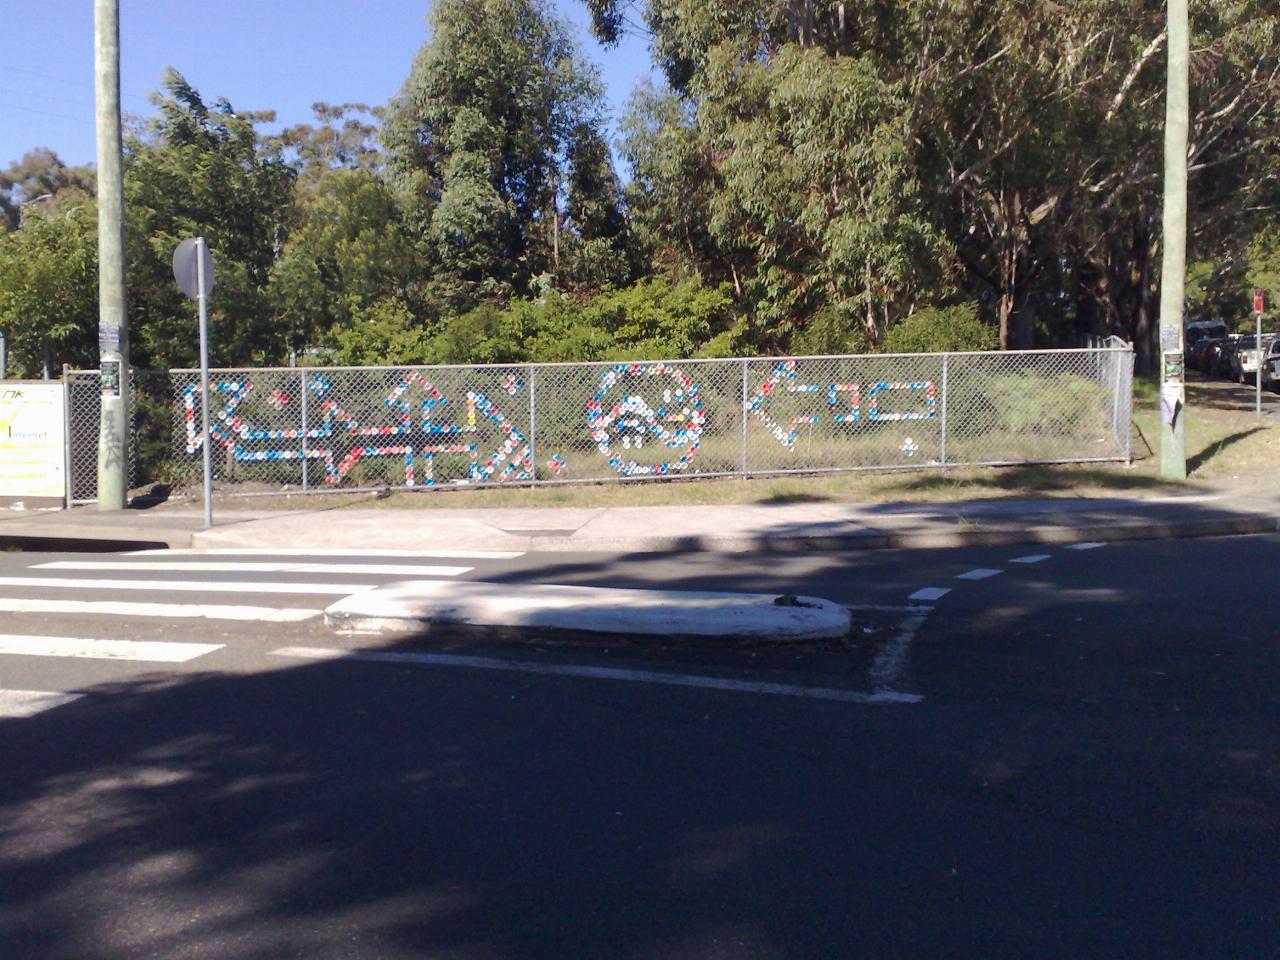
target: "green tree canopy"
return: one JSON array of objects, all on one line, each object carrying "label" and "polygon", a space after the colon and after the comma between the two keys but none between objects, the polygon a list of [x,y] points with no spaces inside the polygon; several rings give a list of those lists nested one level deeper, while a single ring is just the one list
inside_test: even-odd
[{"label": "green tree canopy", "polygon": [[10,359],[9,376],[38,377],[47,365],[52,375],[63,363],[79,366],[95,366],[97,357],[97,235],[96,208],[93,200],[81,197],[77,202],[31,213],[24,218],[21,228],[0,234],[0,330],[6,334]]},{"label": "green tree canopy", "polygon": [[94,192],[96,179],[93,170],[88,167],[67,167],[52,149],[39,147],[24,154],[22,158],[0,171],[0,231],[16,229],[21,221],[24,206],[62,202],[77,203]]},{"label": "green tree canopy", "polygon": [[[442,302],[454,309],[479,299],[526,291],[535,276],[558,271],[563,202],[567,195],[584,240],[591,240],[591,230],[609,230],[610,216],[600,207],[611,202],[612,181],[599,170],[606,158],[593,145],[601,141],[602,90],[595,70],[584,61],[565,24],[540,0],[436,0],[430,14],[431,37],[417,55],[408,81],[389,109],[383,134],[389,171],[404,200],[407,222],[430,247]],[[581,187],[591,186],[594,196],[582,196]]]},{"label": "green tree canopy", "polygon": [[[643,160],[698,159],[711,170],[709,207],[734,196],[740,176],[733,139],[746,128],[782,130],[795,120],[776,83],[766,101],[743,101],[754,75],[808,58],[823,60],[835,74],[856,62],[881,84],[883,107],[839,131],[827,148],[884,143],[885,131],[896,131],[909,191],[920,200],[910,218],[927,218],[933,273],[923,284],[944,303],[958,290],[998,326],[1003,347],[1068,342],[1081,334],[1119,333],[1135,341],[1144,367],[1154,358],[1164,89],[1164,4],[1159,0],[1083,0],[1070,4],[1020,0],[874,0],[648,0],[640,5],[659,65],[687,112],[653,130],[652,115],[634,126],[647,132],[637,152]],[[1243,261],[1257,227],[1241,220],[1274,215],[1275,204],[1264,196],[1277,179],[1280,123],[1280,13],[1264,0],[1226,0],[1192,6],[1191,256],[1212,262]],[[641,162],[635,220],[657,226],[656,249],[680,250],[690,237],[670,211],[679,186],[649,187],[649,169]],[[806,241],[791,237],[775,247],[763,233],[747,231],[728,250],[695,246],[689,257],[741,268],[743,255],[766,264],[776,248],[792,256]],[[848,184],[869,201],[868,222],[891,223],[901,200],[866,190],[867,180],[836,164],[828,187]],[[610,42],[626,27],[629,0],[588,0],[598,37]],[[893,285],[878,293],[865,284],[869,299],[883,298],[889,326],[913,307]],[[831,111],[847,89],[858,100],[870,89],[833,84],[813,97]],[[816,183],[777,185],[810,205]],[[839,284],[853,285],[849,262],[837,268]],[[783,306],[782,314],[801,321],[805,310]],[[889,103],[898,102],[896,121],[885,123]],[[762,154],[776,136],[754,138]],[[804,165],[803,151],[792,151],[795,166]]]},{"label": "green tree canopy", "polygon": [[277,147],[263,144],[254,127],[263,115],[238,114],[225,99],[209,107],[180,74],[170,69],[153,100],[159,111],[144,139],[128,142],[125,179],[129,308],[134,360],[138,365],[159,367],[193,365],[197,357],[191,306],[177,289],[171,274],[172,253],[182,239],[203,234],[215,259],[217,284],[210,300],[210,352],[213,363],[230,365],[278,361],[287,353],[287,335],[273,324],[267,285],[278,253],[286,238],[286,222],[293,203],[294,172]]}]

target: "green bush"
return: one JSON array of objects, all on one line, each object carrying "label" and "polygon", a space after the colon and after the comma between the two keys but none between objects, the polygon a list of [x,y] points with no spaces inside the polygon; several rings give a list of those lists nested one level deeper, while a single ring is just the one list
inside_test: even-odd
[{"label": "green bush", "polygon": [[[725,338],[731,338],[736,319],[731,298],[725,289],[706,287],[694,279],[673,286],[662,279],[650,279],[620,290],[606,291],[584,304],[550,290],[537,300],[513,300],[504,306],[486,305],[443,319],[423,346],[424,362],[445,364],[659,359],[691,357],[710,345],[723,346]],[[379,346],[391,339],[380,326],[371,330]]]},{"label": "green bush", "polygon": [[422,364],[426,345],[425,337],[412,315],[404,305],[390,299],[382,299],[371,305],[352,305],[350,324],[335,329],[336,349],[331,357],[335,365],[365,366],[391,364]]},{"label": "green bush", "polygon": [[856,310],[831,306],[824,308],[811,317],[806,324],[794,333],[790,341],[788,351],[792,356],[843,355],[866,353],[867,343],[864,327]]},{"label": "green bush", "polygon": [[881,345],[882,351],[888,353],[925,353],[990,351],[998,348],[998,334],[993,326],[981,320],[975,303],[967,303],[949,307],[933,307],[918,311],[893,326],[886,335]]}]

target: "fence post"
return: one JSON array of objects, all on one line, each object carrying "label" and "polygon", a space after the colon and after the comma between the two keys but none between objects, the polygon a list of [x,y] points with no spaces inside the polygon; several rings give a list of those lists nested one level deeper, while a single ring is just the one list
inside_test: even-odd
[{"label": "fence post", "polygon": [[71,413],[72,398],[70,382],[70,365],[63,363],[64,410],[64,476],[66,491],[65,507],[69,508],[73,505],[74,497],[74,486],[73,477],[74,461],[72,427],[73,419]]},{"label": "fence post", "polygon": [[949,354],[943,354],[942,365],[941,431],[940,468],[945,469],[947,461],[946,451],[947,445],[948,388],[949,384]]},{"label": "fence post", "polygon": [[309,488],[308,431],[308,368],[300,368],[301,386],[301,482],[303,493],[307,492]]},{"label": "fence post", "polygon": [[536,486],[537,482],[536,407],[536,376],[537,368],[531,364],[529,368],[529,441],[531,484]]},{"label": "fence post", "polygon": [[1127,416],[1124,433],[1124,451],[1127,466],[1132,464],[1132,454],[1131,449],[1132,443],[1133,421],[1133,373],[1135,356],[1132,343],[1129,343],[1127,353],[1120,372],[1124,373],[1126,401],[1125,406]]},{"label": "fence post", "polygon": [[741,432],[741,474],[745,478],[748,472],[748,440],[747,436],[748,398],[748,384],[749,362],[745,357],[741,361],[741,405],[740,410]]},{"label": "fence post", "polygon": [[1123,450],[1124,441],[1121,435],[1120,418],[1121,400],[1120,402],[1121,386],[1120,354],[1113,351],[1107,355],[1109,361],[1108,368],[1108,381],[1112,396],[1112,417],[1113,431],[1117,440],[1118,447]]}]

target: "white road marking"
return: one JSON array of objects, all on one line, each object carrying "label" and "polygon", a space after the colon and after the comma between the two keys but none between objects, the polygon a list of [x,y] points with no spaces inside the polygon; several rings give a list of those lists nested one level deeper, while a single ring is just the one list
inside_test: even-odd
[{"label": "white road marking", "polygon": [[191,572],[226,572],[303,573],[355,575],[387,575],[421,577],[452,577],[472,571],[473,567],[455,566],[399,564],[340,564],[293,562],[210,561],[57,561],[33,565],[30,569],[125,571],[130,570]]},{"label": "white road marking", "polygon": [[928,613],[924,612],[904,619],[901,623],[897,635],[878,652],[869,671],[869,678],[877,694],[891,692],[901,675],[912,642],[916,634],[926,621]]},{"label": "white road marking", "polygon": [[0,587],[19,587],[47,589],[110,590],[170,592],[262,593],[294,595],[346,595],[374,589],[376,584],[332,584],[289,582],[231,581],[181,581],[136,579],[122,580],[28,577],[0,577]]},{"label": "white road marking", "polygon": [[1097,542],[1085,542],[1083,543],[1079,543],[1067,545],[1065,549],[1081,551],[1090,550],[1102,547],[1105,543]]},{"label": "white road marking", "polygon": [[0,612],[58,614],[75,614],[177,618],[198,618],[222,620],[272,622],[276,623],[299,622],[316,617],[321,613],[322,609],[278,608],[255,606],[214,605],[163,603],[137,603],[122,601],[84,601],[60,599],[0,598]]},{"label": "white road marking", "polygon": [[186,662],[222,648],[222,644],[111,640],[45,636],[29,636],[0,634],[0,654],[13,655],[65,657],[175,663]]},{"label": "white road marking", "polygon": [[990,578],[1002,574],[1003,570],[984,568],[977,568],[956,576],[956,579],[969,580],[980,580]]},{"label": "white road marking", "polygon": [[1009,562],[1021,564],[1035,564],[1051,558],[1050,554],[1037,554],[1014,558]]},{"label": "white road marking", "polygon": [[928,601],[937,600],[951,592],[950,588],[928,587],[916,591],[907,598],[910,600],[915,600]]},{"label": "white road marking", "polygon": [[844,605],[846,609],[852,612],[877,612],[925,614],[933,611],[934,607],[918,604],[911,605]]},{"label": "white road marking", "polygon": [[500,560],[516,559],[525,556],[524,552],[513,551],[457,550],[446,549],[425,551],[368,548],[364,549],[331,550],[304,548],[217,548],[205,550],[200,549],[180,548],[181,549],[127,551],[123,555],[165,556],[246,556],[250,557],[289,556],[348,558],[425,559],[455,559]]},{"label": "white road marking", "polygon": [[0,689],[0,719],[19,718],[28,718],[50,709],[79,699],[84,695],[30,690],[10,690]]},{"label": "white road marking", "polygon": [[881,705],[919,703],[923,696],[886,690],[870,693],[828,688],[813,688],[781,684],[601,667],[549,664],[441,654],[347,651],[328,648],[288,647],[271,651],[274,656],[319,660],[348,659],[357,661],[480,669],[533,674],[554,675],[689,687],[843,702]]}]

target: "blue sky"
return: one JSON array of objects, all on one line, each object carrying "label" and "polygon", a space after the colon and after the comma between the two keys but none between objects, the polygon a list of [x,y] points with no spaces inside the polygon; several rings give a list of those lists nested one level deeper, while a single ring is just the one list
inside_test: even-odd
[{"label": "blue sky", "polygon": [[[176,3],[171,0],[121,0],[122,106],[127,113],[150,114],[147,93],[156,89],[165,66],[175,66],[208,102],[224,96],[239,110],[275,109],[283,126],[311,120],[312,102],[386,104],[407,77],[414,54],[427,37],[426,15],[430,0],[208,0],[204,3]],[[0,62],[0,169],[36,146],[49,146],[68,164],[92,163],[95,156],[93,86],[93,0],[43,0],[36,15],[4,15],[4,58]],[[587,35],[585,5],[579,0],[552,0],[559,13],[573,23],[588,58],[600,67],[615,119],[637,83],[650,76],[650,60],[644,39],[629,36],[617,50],[604,51]]]}]

